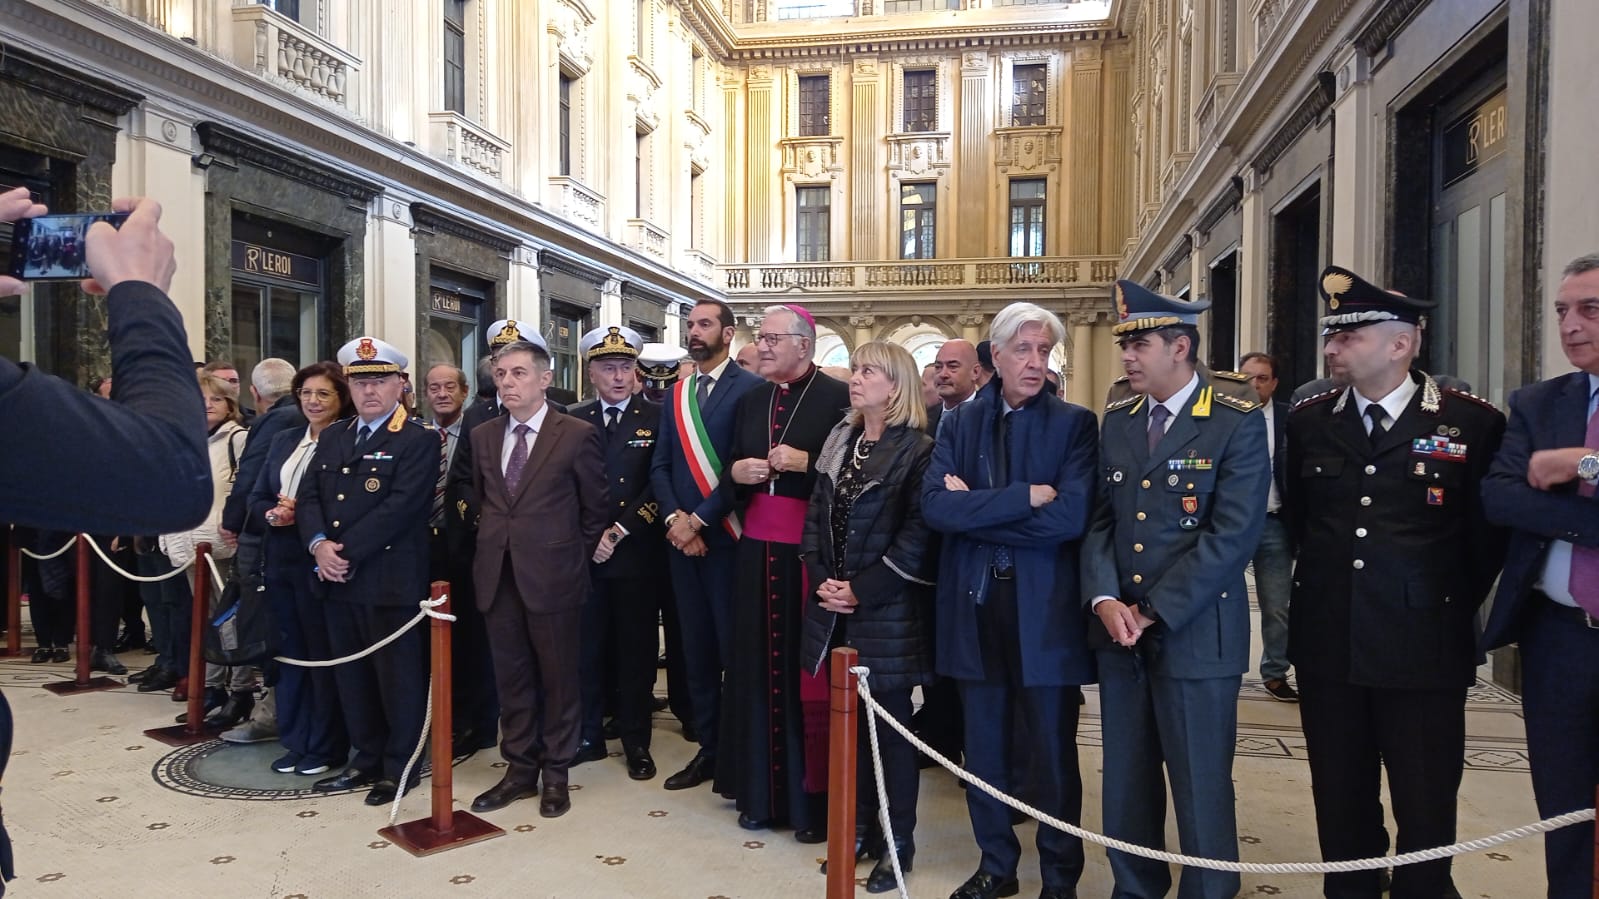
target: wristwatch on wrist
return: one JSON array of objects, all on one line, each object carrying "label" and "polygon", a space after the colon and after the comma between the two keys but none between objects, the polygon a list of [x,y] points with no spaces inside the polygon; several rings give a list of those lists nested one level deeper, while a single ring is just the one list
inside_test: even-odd
[{"label": "wristwatch on wrist", "polygon": [[1589,452],[1580,459],[1577,466],[1578,476],[1585,481],[1592,482],[1599,481],[1599,452]]}]

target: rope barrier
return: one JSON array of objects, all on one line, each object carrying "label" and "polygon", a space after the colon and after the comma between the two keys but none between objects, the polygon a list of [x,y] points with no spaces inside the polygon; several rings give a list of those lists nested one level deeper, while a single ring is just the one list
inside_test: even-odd
[{"label": "rope barrier", "polygon": [[[878,704],[872,696],[868,682],[869,667],[855,666],[849,670],[859,677],[858,693],[872,718],[881,717],[913,746],[972,787],[1044,824],[1088,842],[1137,856],[1167,863],[1227,872],[1257,874],[1324,874],[1381,869],[1437,860],[1478,851],[1595,819],[1595,808],[1574,811],[1478,839],[1396,855],[1360,859],[1317,862],[1257,863],[1202,858],[1148,848],[1092,832],[1053,817],[996,789],[952,762],[920,739]],[[873,765],[880,797],[886,795],[882,763],[873,728],[869,724],[869,732],[872,736]],[[907,895],[895,858],[896,877],[902,896]],[[883,815],[886,836],[890,838],[889,851],[893,851],[885,811]]]},{"label": "rope barrier", "polygon": [[453,622],[457,620],[454,614],[436,612],[435,608],[447,601],[447,596],[436,601],[430,598],[419,601],[420,610],[416,616],[398,629],[371,647],[343,657],[327,660],[302,660],[279,656],[274,657],[274,661],[299,667],[317,668],[332,667],[367,657],[375,653],[398,639],[424,619],[431,617]]},{"label": "rope barrier", "polygon": [[216,563],[214,556],[210,553],[206,553],[205,556],[212,575],[213,583],[217,592],[217,596],[221,597],[225,591],[226,583]]},{"label": "rope barrier", "polygon": [[[406,794],[412,771],[417,764],[423,753],[431,733],[433,710],[432,696],[433,692],[433,679],[430,671],[424,720],[418,744],[410,759],[404,769],[390,808],[389,825],[394,826],[397,821],[402,800]],[[453,615],[435,615],[439,617],[454,621]],[[446,765],[453,763],[453,759],[446,758],[442,763]],[[435,767],[441,763],[436,757],[433,761]]]},{"label": "rope barrier", "polygon": [[26,548],[19,548],[22,554],[39,561],[47,561],[58,557],[64,554],[72,548],[76,542],[76,535],[72,535],[62,548],[52,553],[44,555],[38,554]]},{"label": "rope barrier", "polygon": [[140,583],[154,583],[163,581],[177,576],[188,570],[194,563],[193,559],[183,565],[164,574],[152,576],[142,576],[131,573],[123,569],[113,561],[91,536],[84,534],[86,540],[105,565],[115,572],[128,580]]}]

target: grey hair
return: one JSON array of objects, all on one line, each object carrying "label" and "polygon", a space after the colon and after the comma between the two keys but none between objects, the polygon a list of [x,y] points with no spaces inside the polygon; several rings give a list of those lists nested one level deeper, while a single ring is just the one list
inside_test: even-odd
[{"label": "grey hair", "polygon": [[522,339],[517,339],[498,348],[493,357],[496,363],[509,354],[515,352],[526,352],[532,355],[535,361],[547,369],[552,368],[552,358],[547,349],[530,341]]},{"label": "grey hair", "polygon": [[995,316],[990,326],[989,338],[995,355],[1013,340],[1025,324],[1034,323],[1042,325],[1054,343],[1063,343],[1066,333],[1063,324],[1055,314],[1033,303],[1017,302],[1007,306]]},{"label": "grey hair", "polygon": [[797,328],[797,332],[814,344],[816,333],[815,329],[806,318],[800,315],[787,305],[783,304],[768,305],[763,311],[763,315],[768,316],[775,313],[782,313],[791,316],[794,320]]},{"label": "grey hair", "polygon": [[1562,277],[1571,277],[1599,269],[1599,253],[1590,253],[1578,257],[1566,265],[1563,271]]},{"label": "grey hair", "polygon": [[297,369],[286,360],[279,358],[266,358],[256,365],[251,373],[251,384],[263,401],[274,401],[289,393]]}]

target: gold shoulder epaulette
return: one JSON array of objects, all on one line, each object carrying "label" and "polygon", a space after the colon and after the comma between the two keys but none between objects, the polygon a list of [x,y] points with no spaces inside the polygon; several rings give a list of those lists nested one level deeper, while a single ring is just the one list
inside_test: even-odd
[{"label": "gold shoulder epaulette", "polygon": [[1487,399],[1454,387],[1443,387],[1442,390],[1445,394],[1473,402],[1478,405],[1482,406],[1497,412],[1501,412],[1496,405]]},{"label": "gold shoulder epaulette", "polygon": [[1124,374],[1124,375],[1117,378],[1113,381],[1113,384],[1119,384],[1126,383],[1130,380],[1129,376]]},{"label": "gold shoulder epaulette", "polygon": [[1110,403],[1105,408],[1105,413],[1113,412],[1141,402],[1144,398],[1144,394],[1134,394]]},{"label": "gold shoulder epaulette", "polygon": [[1212,375],[1218,378],[1240,382],[1248,382],[1251,377],[1241,372],[1233,371],[1212,370]]},{"label": "gold shoulder epaulette", "polygon": [[1302,399],[1291,408],[1291,412],[1332,398],[1340,394],[1344,388],[1336,388],[1317,394],[1310,395]]},{"label": "gold shoulder epaulette", "polygon": [[1218,392],[1213,395],[1213,401],[1241,412],[1249,412],[1261,408],[1261,404],[1255,401]]}]

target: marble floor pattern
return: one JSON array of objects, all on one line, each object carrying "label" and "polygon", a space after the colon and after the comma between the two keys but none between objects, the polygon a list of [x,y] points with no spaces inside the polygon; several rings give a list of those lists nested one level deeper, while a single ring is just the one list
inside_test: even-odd
[{"label": "marble floor pattern", "polygon": [[[418,859],[378,836],[388,810],[367,808],[356,795],[317,796],[308,792],[310,778],[274,774],[265,767],[279,752],[277,744],[172,749],[143,736],[142,729],[168,724],[180,707],[163,694],[138,694],[131,689],[58,697],[40,688],[45,682],[71,677],[71,667],[0,659],[0,683],[16,714],[15,749],[4,787],[4,816],[15,844],[18,878],[10,887],[18,897],[129,897],[189,895],[318,899],[364,895],[391,897],[821,897],[825,883],[817,868],[824,847],[797,844],[787,830],[750,832],[737,828],[733,807],[706,788],[667,793],[660,782],[693,755],[671,716],[657,715],[653,747],[662,775],[652,782],[630,782],[614,741],[611,759],[573,769],[572,811],[556,821],[539,818],[535,799],[484,817],[506,830],[502,838]],[[1306,861],[1316,859],[1314,820],[1297,706],[1272,701],[1250,676],[1240,694],[1236,777],[1242,856],[1253,861]],[[1535,820],[1519,706],[1515,696],[1483,681],[1470,694],[1466,772],[1459,805],[1459,836],[1472,839]],[[923,771],[916,864],[907,882],[912,897],[946,897],[978,864],[960,787],[946,771]],[[1456,882],[1465,898],[1542,896],[1541,838],[1534,838],[1456,860]],[[1099,827],[1100,734],[1098,692],[1089,687],[1078,743],[1085,784],[1085,827]],[[500,778],[498,753],[488,750],[457,762],[455,796],[459,808]],[[1241,896],[1319,896],[1317,877],[1244,876]],[[1103,850],[1090,846],[1080,896],[1107,896],[1112,883]],[[1039,890],[1030,824],[1020,829],[1024,852],[1020,874],[1024,898]],[[403,806],[400,821],[427,815],[426,782]],[[123,659],[135,670],[150,658],[134,652]],[[224,780],[237,785],[219,790],[207,781]]]}]

